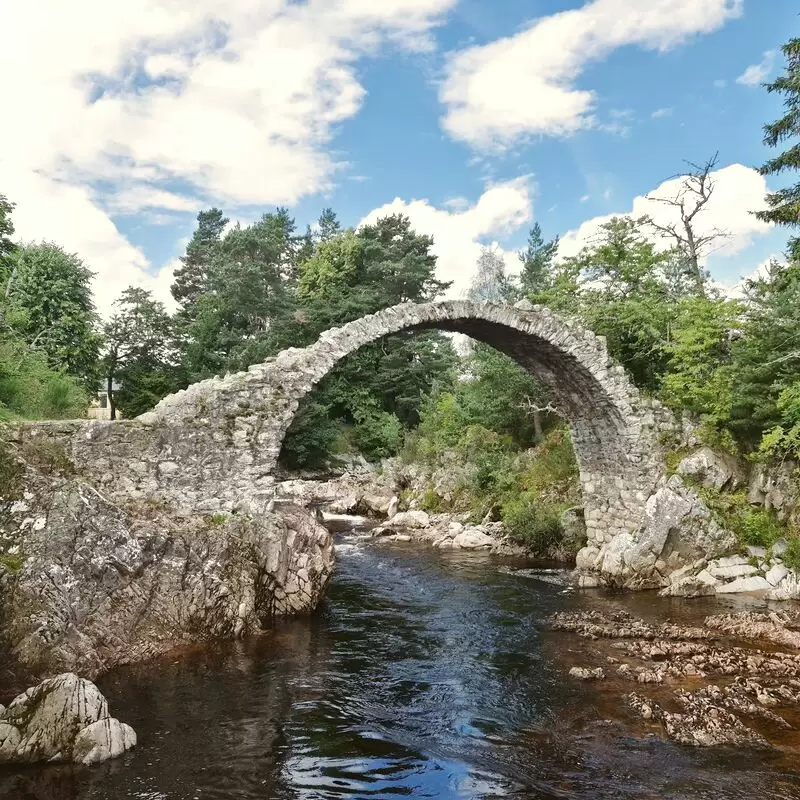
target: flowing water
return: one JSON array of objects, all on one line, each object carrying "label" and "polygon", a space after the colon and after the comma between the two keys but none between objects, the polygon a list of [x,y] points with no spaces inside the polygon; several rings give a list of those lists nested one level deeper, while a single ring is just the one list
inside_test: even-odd
[{"label": "flowing water", "polygon": [[55,766],[0,771],[0,797],[46,800],[137,798],[141,800],[210,800],[214,798],[636,798],[730,800],[737,798],[800,798],[800,763],[779,754],[693,749],[668,744],[627,722],[621,703],[567,677],[567,662],[579,660],[582,639],[546,632],[543,622],[551,612],[605,603],[642,615],[696,620],[718,607],[706,601],[681,604],[643,595],[620,598],[569,592],[552,573],[536,573],[491,557],[372,543],[352,529],[339,534],[337,571],[323,607],[311,617],[285,622],[251,640],[188,651],[144,666],[116,671],[99,681],[114,714],[135,727],[140,745],[121,759],[91,768]]}]

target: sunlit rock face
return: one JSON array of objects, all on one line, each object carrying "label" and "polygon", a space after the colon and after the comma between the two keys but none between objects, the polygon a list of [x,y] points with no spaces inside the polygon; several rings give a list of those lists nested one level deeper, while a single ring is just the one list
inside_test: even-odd
[{"label": "sunlit rock face", "polygon": [[136,734],[130,726],[110,716],[106,700],[94,684],[71,673],[65,673],[46,680],[37,686],[31,687],[17,697],[4,710],[0,705],[0,763],[69,762],[89,765],[115,758],[136,745]]},{"label": "sunlit rock face", "polygon": [[3,666],[12,681],[38,679],[66,671],[92,677],[121,664],[143,660],[180,646],[213,639],[238,637],[257,631],[272,617],[311,611],[320,602],[334,567],[332,536],[307,509],[291,505],[257,514],[202,514],[177,510],[162,501],[123,498],[98,489],[54,443],[27,441],[19,449],[18,474],[0,507],[0,601]]}]

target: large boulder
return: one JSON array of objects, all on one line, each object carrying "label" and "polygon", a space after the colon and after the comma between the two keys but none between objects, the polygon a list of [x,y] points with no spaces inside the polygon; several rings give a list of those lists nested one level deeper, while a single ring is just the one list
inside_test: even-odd
[{"label": "large boulder", "polygon": [[769,510],[773,510],[781,521],[786,522],[792,519],[796,522],[800,522],[800,482],[797,478],[798,463],[788,460],[778,465],[756,465],[752,471],[748,488],[748,500],[755,505],[761,505]]},{"label": "large boulder", "polygon": [[719,490],[735,490],[742,487],[745,483],[745,475],[736,458],[728,454],[718,452],[708,447],[703,447],[682,459],[677,468],[677,473],[698,483],[704,487]]},{"label": "large boulder", "polygon": [[[705,505],[696,493],[683,485],[679,477],[674,476],[648,499],[642,524],[636,532],[619,534],[598,553],[595,563],[606,583],[632,588],[659,587],[668,585],[671,574],[689,565],[701,563],[730,551],[737,544],[734,535],[718,525]],[[581,552],[580,564],[588,561]]]},{"label": "large boulder", "polygon": [[90,484],[72,476],[44,476],[28,469],[23,491],[0,506],[0,551],[6,552],[3,600],[5,649],[12,654],[18,680],[40,679],[60,672],[76,672],[91,677],[114,666],[151,657],[181,644],[221,637],[237,637],[258,629],[268,617],[310,611],[320,602],[334,564],[332,537],[306,509],[286,504],[277,513],[196,515],[179,514],[160,504],[141,502],[118,506]]},{"label": "large boulder", "polygon": [[404,529],[422,529],[430,527],[431,523],[431,518],[426,512],[419,510],[412,510],[410,511],[396,513],[384,526],[395,530]]},{"label": "large boulder", "polygon": [[89,765],[117,757],[137,744],[136,734],[131,727],[110,716],[106,700],[94,684],[71,673],[65,673],[47,680],[17,696],[0,715],[0,763],[71,762]]}]

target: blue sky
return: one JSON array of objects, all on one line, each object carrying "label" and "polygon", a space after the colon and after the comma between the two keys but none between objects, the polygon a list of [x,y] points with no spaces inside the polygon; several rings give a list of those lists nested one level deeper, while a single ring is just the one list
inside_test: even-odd
[{"label": "blue sky", "polygon": [[348,226],[390,211],[407,212],[418,229],[435,237],[443,276],[465,287],[481,244],[495,244],[510,262],[536,219],[548,235],[565,235],[564,254],[577,249],[605,217],[648,207],[642,198],[682,169],[684,160],[702,161],[719,151],[718,189],[708,221],[731,232],[728,248],[709,257],[714,277],[730,285],[784,248],[786,233],[759,224],[746,212],[758,206],[766,184],[753,170],[769,155],[761,143],[762,125],[780,114],[781,104],[759,85],[782,70],[781,44],[799,32],[797,5],[789,0],[591,0],[307,0],[232,0],[225,9],[209,0],[176,0],[169,13],[144,0],[126,2],[124,12],[94,0],[78,0],[62,13],[46,0],[13,1],[0,8],[0,27],[16,32],[0,59],[4,74],[14,76],[10,106],[26,109],[13,126],[0,126],[0,191],[17,203],[15,219],[20,240],[49,238],[82,255],[96,273],[96,297],[103,310],[128,283],[145,285],[167,300],[170,276],[200,208],[219,204],[232,219],[250,220],[280,204],[290,206],[301,228],[329,204]]}]

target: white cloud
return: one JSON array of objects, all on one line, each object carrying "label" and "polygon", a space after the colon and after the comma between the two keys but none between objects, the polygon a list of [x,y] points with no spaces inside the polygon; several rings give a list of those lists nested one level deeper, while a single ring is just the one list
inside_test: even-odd
[{"label": "white cloud", "polygon": [[109,216],[147,210],[156,222],[164,220],[158,211],[191,212],[210,198],[227,205],[295,203],[299,198],[328,188],[339,165],[327,150],[339,124],[357,113],[366,94],[355,69],[359,58],[381,52],[386,43],[417,52],[431,47],[430,31],[457,0],[306,0],[239,0],[227,4],[204,0],[173,0],[167,5],[145,0],[110,3],[105,0],[76,0],[67,4],[43,0],[0,3],[0,30],[7,31],[0,52],[0,73],[5,75],[3,107],[25,110],[0,126],[0,190],[18,205],[14,218],[22,238],[50,238],[79,253],[97,273],[97,305],[106,309],[110,294],[130,283],[163,283],[142,253],[127,242]]},{"label": "white cloud", "polygon": [[590,195],[586,194],[582,196],[581,195],[579,202],[582,204],[589,201],[591,199]]},{"label": "white cloud", "polygon": [[[15,238],[23,242],[43,239],[57,243],[69,252],[77,253],[95,274],[93,285],[96,304],[102,313],[107,314],[114,300],[129,284],[157,290],[158,299],[172,304],[168,282],[164,291],[165,274],[152,278],[149,261],[140,250],[129,243],[102,209],[96,204],[87,188],[60,182],[41,176],[34,172],[21,172],[13,176],[15,209],[12,218],[16,229]],[[13,175],[8,169],[4,176]]]},{"label": "white cloud", "polygon": [[[447,296],[458,298],[470,283],[483,242],[496,246],[496,241],[486,241],[490,237],[503,237],[518,230],[532,219],[533,186],[529,177],[525,177],[489,186],[474,205],[451,211],[433,206],[428,200],[412,200],[408,202],[399,198],[370,212],[358,225],[374,223],[379,218],[398,213],[408,216],[416,232],[434,236],[433,252],[437,255],[437,277],[441,280],[454,282]],[[515,254],[497,250],[504,257],[509,270],[517,271],[519,266]]]},{"label": "white cloud", "polygon": [[668,117],[672,115],[674,109],[671,107],[663,107],[665,108],[660,108],[652,112],[651,118],[658,119]]},{"label": "white cloud", "polygon": [[[728,237],[721,241],[712,257],[722,257],[736,254],[750,245],[755,237],[766,233],[771,229],[770,225],[757,219],[751,212],[763,206],[763,199],[767,191],[766,180],[755,170],[740,164],[734,164],[715,171],[712,175],[715,186],[712,196],[705,208],[696,219],[698,233],[707,233],[717,229],[727,232]],[[613,216],[630,216],[636,218],[649,214],[658,224],[668,224],[677,221],[676,210],[667,204],[650,201],[646,196],[637,196],[633,200],[630,208],[588,220],[566,234],[560,239],[559,256],[564,257],[575,255],[596,237],[602,224],[609,221]],[[664,182],[648,194],[652,197],[674,198],[680,188],[681,178],[675,178]],[[670,246],[668,241],[658,238],[657,242],[660,247]]]},{"label": "white cloud", "polygon": [[773,262],[784,263],[783,258],[777,254],[773,254],[759,264],[757,268],[734,284],[717,283],[717,287],[721,290],[724,295],[732,299],[742,299],[745,295],[745,286],[748,280],[756,280],[760,278],[767,278],[769,274],[769,267]]},{"label": "white cloud", "polygon": [[518,34],[457,52],[450,57],[439,99],[447,107],[442,126],[453,137],[480,148],[504,147],[523,137],[533,135],[568,135],[595,124],[595,92],[577,87],[577,80],[588,64],[604,59],[617,48],[632,45],[663,52],[680,44],[693,35],[712,32],[742,12],[743,0],[652,0],[633,4],[628,0],[594,0],[578,8],[543,17]]},{"label": "white cloud", "polygon": [[766,80],[773,67],[776,55],[776,50],[770,50],[764,52],[761,62],[748,66],[741,75],[736,78],[736,83],[747,86],[758,86]]}]

